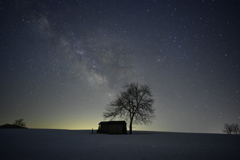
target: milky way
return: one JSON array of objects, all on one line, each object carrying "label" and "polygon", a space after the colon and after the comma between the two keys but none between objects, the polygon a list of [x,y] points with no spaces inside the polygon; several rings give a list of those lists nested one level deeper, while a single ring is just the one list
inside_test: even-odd
[{"label": "milky way", "polygon": [[102,115],[109,102],[114,99],[117,93],[122,90],[122,86],[130,82],[136,82],[149,85],[153,93],[155,101],[156,117],[150,126],[134,126],[139,130],[177,131],[182,132],[222,132],[224,123],[240,123],[240,73],[239,64],[240,55],[239,51],[240,33],[240,1],[157,1],[152,0],[146,1],[49,1],[12,0],[6,1],[0,0],[1,38],[0,56],[1,78],[0,124],[10,123],[19,118],[24,118],[28,127],[33,128],[88,129],[97,128],[98,123],[104,119]]}]

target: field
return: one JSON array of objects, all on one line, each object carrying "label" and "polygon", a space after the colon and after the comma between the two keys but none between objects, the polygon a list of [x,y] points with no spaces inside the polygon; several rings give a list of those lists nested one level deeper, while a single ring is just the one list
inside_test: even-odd
[{"label": "field", "polygon": [[1,149],[0,158],[1,160],[22,159],[26,160],[35,159],[33,160],[42,159],[64,160],[67,159],[85,159],[89,160],[93,159],[100,160],[104,160],[109,159],[114,160],[155,160],[192,160],[190,159],[199,160],[214,160],[212,159],[221,160],[240,160],[240,135],[211,134],[181,133],[159,132],[154,132],[136,131],[131,135],[121,135],[91,134],[91,130],[61,130],[39,129],[0,129],[0,151]]}]

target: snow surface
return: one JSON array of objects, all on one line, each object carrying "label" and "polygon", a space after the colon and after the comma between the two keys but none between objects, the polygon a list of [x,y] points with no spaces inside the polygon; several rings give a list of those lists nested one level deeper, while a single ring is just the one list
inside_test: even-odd
[{"label": "snow surface", "polygon": [[96,134],[91,134],[91,130],[66,130],[32,129],[0,129],[0,160],[22,159],[26,160],[49,159],[57,160],[72,159],[84,159],[89,160],[93,159],[100,160],[106,159],[117,160],[155,160],[209,160],[207,159],[216,160],[240,160],[240,135],[208,134],[175,133],[163,132],[150,132],[136,131],[131,135],[118,135]]}]

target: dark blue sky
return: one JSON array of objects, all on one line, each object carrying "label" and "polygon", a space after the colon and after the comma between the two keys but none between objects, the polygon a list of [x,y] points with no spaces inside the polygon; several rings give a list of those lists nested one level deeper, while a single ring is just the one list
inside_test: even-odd
[{"label": "dark blue sky", "polygon": [[122,85],[131,82],[150,85],[155,100],[156,118],[150,126],[134,126],[139,130],[179,131],[184,132],[222,132],[224,123],[240,123],[240,39],[240,2],[236,0],[228,1],[215,0],[209,1],[205,0],[183,1],[146,0],[88,1],[60,1],[0,0],[0,45],[0,92],[1,96],[0,107],[0,124],[10,123],[19,118],[24,118],[28,127],[35,128],[92,129],[97,127],[98,123],[103,120],[102,114],[107,104],[115,98],[116,93],[122,90]]}]

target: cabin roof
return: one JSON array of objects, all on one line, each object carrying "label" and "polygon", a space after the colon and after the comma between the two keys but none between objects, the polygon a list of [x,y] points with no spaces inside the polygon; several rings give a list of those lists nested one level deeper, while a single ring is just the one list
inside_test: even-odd
[{"label": "cabin roof", "polygon": [[103,121],[99,123],[99,125],[102,124],[100,125],[105,124],[122,124],[126,125],[126,122],[124,121]]}]

